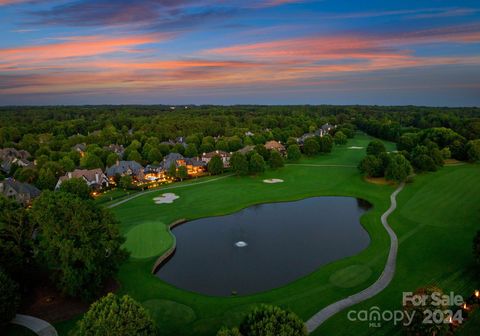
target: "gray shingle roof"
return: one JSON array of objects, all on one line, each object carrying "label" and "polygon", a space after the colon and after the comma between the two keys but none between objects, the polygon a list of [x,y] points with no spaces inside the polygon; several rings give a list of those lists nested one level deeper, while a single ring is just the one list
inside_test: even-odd
[{"label": "gray shingle roof", "polygon": [[134,175],[136,175],[140,173],[143,169],[142,165],[135,161],[117,161],[119,162],[110,167],[106,170],[106,175],[110,177],[118,174],[120,175],[124,174],[129,170],[131,170]]},{"label": "gray shingle roof", "polygon": [[15,190],[17,193],[22,194],[29,194],[31,198],[37,197],[39,196],[41,192],[39,189],[32,185],[27,183],[23,183],[15,180],[12,178],[8,178],[3,181],[5,187],[8,186]]}]

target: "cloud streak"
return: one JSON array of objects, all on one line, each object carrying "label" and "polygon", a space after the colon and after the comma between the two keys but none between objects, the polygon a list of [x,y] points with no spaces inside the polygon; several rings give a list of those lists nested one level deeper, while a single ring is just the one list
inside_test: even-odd
[{"label": "cloud streak", "polygon": [[[231,1],[215,0],[94,0],[64,1],[53,4],[39,1],[32,10],[30,3],[13,7],[9,10],[26,9],[24,20],[30,20],[30,25],[8,27],[9,39],[0,50],[0,98],[11,95],[112,93],[132,95],[148,92],[199,92],[210,95],[214,92],[236,93],[239,89],[252,91],[299,90],[303,92],[314,92],[318,86],[336,86],[357,78],[374,79],[378,73],[390,72],[398,76],[412,69],[434,69],[441,71],[448,67],[480,67],[480,55],[474,51],[480,44],[480,25],[475,20],[469,21],[463,17],[477,14],[477,9],[459,8],[449,11],[445,8],[384,9],[363,12],[356,10],[341,14],[326,14],[318,9],[317,16],[338,19],[342,24],[338,26],[335,20],[315,25],[308,21],[312,14],[304,9],[310,7],[310,1],[284,0]],[[417,25],[389,25],[386,30],[374,25],[375,18],[392,16],[419,20]],[[0,0],[0,5],[12,4],[21,0]],[[443,20],[454,22],[448,25],[436,23]],[[362,23],[359,27],[351,25],[352,21]],[[435,24],[425,24],[432,19]]]}]

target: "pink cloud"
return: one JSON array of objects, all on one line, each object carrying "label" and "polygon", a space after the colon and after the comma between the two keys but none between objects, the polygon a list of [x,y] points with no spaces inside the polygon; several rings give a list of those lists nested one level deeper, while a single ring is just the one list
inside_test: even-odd
[{"label": "pink cloud", "polygon": [[21,62],[22,64],[35,63],[39,63],[66,58],[73,58],[93,56],[117,52],[127,52],[132,51],[138,46],[159,42],[167,38],[165,35],[153,34],[135,35],[122,37],[94,36],[67,37],[64,41],[38,45],[33,45],[0,49],[0,64],[10,62]]}]

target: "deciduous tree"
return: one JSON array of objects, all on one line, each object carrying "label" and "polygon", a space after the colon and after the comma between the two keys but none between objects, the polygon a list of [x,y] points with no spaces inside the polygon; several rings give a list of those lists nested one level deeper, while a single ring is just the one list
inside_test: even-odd
[{"label": "deciduous tree", "polygon": [[208,166],[207,168],[210,173],[210,174],[215,175],[221,174],[223,171],[224,165],[223,167],[223,162],[220,156],[216,155],[211,158],[212,159],[208,162]]},{"label": "deciduous tree", "polygon": [[308,156],[312,156],[316,155],[320,151],[320,147],[319,143],[316,139],[312,137],[313,138],[307,138],[304,143],[303,150],[304,153]]},{"label": "deciduous tree", "polygon": [[368,145],[366,150],[367,154],[368,155],[372,155],[377,156],[381,153],[386,151],[385,145],[379,140],[372,140]]},{"label": "deciduous tree", "polygon": [[265,161],[261,155],[257,153],[255,153],[251,156],[249,164],[249,171],[251,174],[255,174],[262,173],[265,171],[266,167]]},{"label": "deciduous tree", "polygon": [[247,175],[249,170],[249,164],[247,159],[246,156],[238,152],[234,152],[236,153],[233,153],[230,159],[230,164],[234,172],[238,175]]},{"label": "deciduous tree", "polygon": [[72,194],[84,200],[91,199],[90,192],[90,188],[84,180],[80,178],[71,178],[73,179],[68,179],[62,182],[59,189],[60,191]]},{"label": "deciduous tree", "polygon": [[31,214],[36,225],[40,228],[39,241],[40,246],[39,251],[40,257],[51,271],[53,280],[57,287],[65,294],[88,300],[98,293],[104,284],[105,280],[113,276],[126,256],[126,252],[121,248],[124,238],[119,234],[118,223],[110,212],[106,209],[98,207],[93,201],[86,201],[79,198],[74,195],[62,192],[50,192],[46,191],[34,201]]},{"label": "deciduous tree", "polygon": [[293,144],[289,146],[287,150],[287,159],[292,162],[296,162],[296,161],[300,160],[301,156],[301,152],[299,146],[295,144]]},{"label": "deciduous tree", "polygon": [[404,181],[411,175],[412,171],[412,167],[410,163],[403,155],[399,154],[392,154],[390,162],[386,169],[385,174],[388,179],[393,180],[399,182]]},{"label": "deciduous tree", "polygon": [[280,153],[276,151],[272,151],[270,155],[269,164],[269,166],[273,169],[275,169],[280,168],[284,166],[284,162],[283,158]]}]

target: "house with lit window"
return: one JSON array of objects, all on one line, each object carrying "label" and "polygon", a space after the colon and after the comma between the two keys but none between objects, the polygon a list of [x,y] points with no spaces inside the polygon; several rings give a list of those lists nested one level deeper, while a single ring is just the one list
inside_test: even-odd
[{"label": "house with lit window", "polygon": [[100,190],[104,188],[109,186],[109,181],[107,177],[101,169],[97,168],[98,169],[85,170],[77,169],[72,172],[68,172],[63,176],[60,177],[56,185],[55,189],[59,189],[63,182],[75,178],[82,179],[91,189],[96,190]]},{"label": "house with lit window", "polygon": [[229,162],[231,157],[231,153],[219,150],[217,150],[207,153],[203,153],[201,157],[201,161],[208,165],[208,164],[213,157],[218,156],[220,157],[222,161],[225,168],[229,167]]},{"label": "house with lit window", "polygon": [[106,169],[106,174],[109,180],[109,183],[115,183],[115,178],[125,176],[131,176],[135,182],[139,182],[144,180],[144,167],[139,163],[135,161],[117,161],[114,165]]}]

